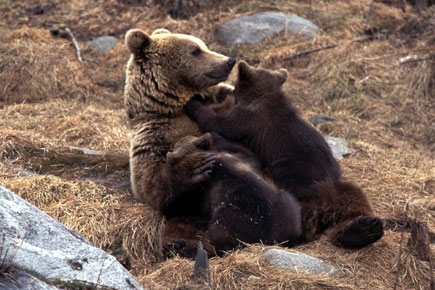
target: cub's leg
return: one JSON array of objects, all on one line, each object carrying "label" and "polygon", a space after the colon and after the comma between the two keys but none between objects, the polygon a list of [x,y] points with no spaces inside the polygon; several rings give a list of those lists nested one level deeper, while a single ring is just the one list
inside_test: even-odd
[{"label": "cub's leg", "polygon": [[347,248],[361,248],[377,241],[383,236],[383,225],[381,220],[377,217],[375,217],[369,202],[365,194],[356,186],[350,183],[342,182],[338,182],[335,187],[336,189],[336,195],[334,199],[337,204],[337,212],[341,219],[334,221],[334,225],[328,228],[325,232],[331,242],[335,245]]},{"label": "cub's leg", "polygon": [[207,238],[206,227],[207,229],[207,221],[203,219],[191,217],[174,217],[176,218],[169,219],[161,233],[160,241],[162,253],[164,257],[171,257],[175,255],[178,255],[185,258],[194,259],[196,255],[197,248],[199,240],[203,243],[204,251],[205,249],[210,257],[216,255],[213,247]]}]

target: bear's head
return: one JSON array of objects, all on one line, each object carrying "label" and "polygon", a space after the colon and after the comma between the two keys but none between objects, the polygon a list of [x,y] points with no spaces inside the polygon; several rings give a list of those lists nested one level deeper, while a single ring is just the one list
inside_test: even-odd
[{"label": "bear's head", "polygon": [[206,133],[199,137],[189,136],[184,137],[176,143],[172,152],[167,152],[167,159],[170,163],[174,164],[186,156],[200,151],[208,151],[211,147],[213,143],[212,137],[210,133]]},{"label": "bear's head", "polygon": [[[199,93],[205,89],[227,79],[235,63],[234,59],[209,50],[203,41],[193,36],[181,34],[173,34],[165,29],[159,29],[153,32],[150,36],[140,29],[132,29],[126,33],[126,45],[132,55],[128,64],[127,73],[126,90],[129,90],[129,82],[134,79],[136,83],[131,85],[131,94],[144,94],[148,96],[148,100],[139,100],[149,103],[159,103],[164,106],[181,107],[195,94]],[[141,81],[144,85],[141,88]]]},{"label": "bear's head", "polygon": [[263,69],[257,69],[250,66],[242,60],[238,65],[238,78],[235,85],[235,89],[234,93],[236,97],[237,102],[245,100],[247,101],[270,94],[274,94],[279,91],[286,80],[287,80],[288,74],[287,70],[282,68],[274,71]]}]

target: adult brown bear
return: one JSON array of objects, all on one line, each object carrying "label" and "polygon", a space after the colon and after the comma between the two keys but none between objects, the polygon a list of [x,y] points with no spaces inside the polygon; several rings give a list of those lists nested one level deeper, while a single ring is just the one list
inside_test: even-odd
[{"label": "adult brown bear", "polygon": [[245,61],[238,65],[239,73],[234,92],[236,103],[232,109],[217,114],[193,99],[186,105],[186,112],[193,120],[197,121],[204,132],[214,131],[229,140],[241,142],[253,150],[270,171],[271,178],[277,186],[294,194],[301,205],[301,211],[304,240],[308,241],[318,238],[323,231],[332,243],[338,246],[349,248],[360,248],[376,241],[383,236],[383,226],[381,220],[375,216],[366,195],[356,185],[342,181],[340,166],[334,158],[327,143],[321,134],[301,118],[281,88],[288,75],[287,71],[283,69],[272,71],[251,68]]},{"label": "adult brown bear", "polygon": [[[234,66],[235,60],[209,50],[201,40],[192,36],[181,34],[173,34],[164,29],[157,30],[150,36],[140,29],[131,29],[126,35],[126,45],[131,54],[127,67],[124,99],[130,130],[130,164],[132,188],[136,198],[149,204],[157,211],[168,217],[161,239],[162,246],[174,245],[174,249],[182,255],[192,256],[192,252],[185,249],[194,249],[199,239],[204,236],[204,231],[208,221],[198,218],[194,211],[190,216],[176,216],[171,211],[171,206],[175,200],[182,200],[186,192],[208,179],[215,160],[214,154],[209,152],[196,152],[185,156],[178,163],[167,163],[166,154],[173,150],[175,144],[185,136],[198,136],[203,135],[197,124],[193,122],[185,115],[183,107],[193,95],[198,94],[226,79]],[[204,240],[204,247],[212,252],[210,245]],[[192,207],[184,210],[188,212],[196,209]]]}]

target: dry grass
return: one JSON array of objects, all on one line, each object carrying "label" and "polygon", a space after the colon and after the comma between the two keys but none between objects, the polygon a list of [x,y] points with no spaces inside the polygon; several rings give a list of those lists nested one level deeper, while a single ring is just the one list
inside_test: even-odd
[{"label": "dry grass", "polygon": [[[422,15],[412,6],[401,7],[377,2],[373,4],[366,32],[364,26],[367,9],[371,1],[272,1],[259,0],[207,2],[190,1],[189,19],[173,19],[166,15],[176,1],[130,1],[112,0],[103,2],[78,0],[69,2],[37,0],[16,2],[0,0],[1,26],[8,30],[0,34],[0,184],[9,188],[66,225],[78,231],[93,243],[113,254],[138,277],[147,289],[204,289],[392,289],[399,270],[398,289],[427,289],[429,281],[429,264],[416,259],[407,249],[406,244],[409,234],[408,222],[413,219],[427,222],[431,240],[431,250],[435,251],[435,126],[435,60],[398,64],[400,59],[409,55],[424,58],[432,55],[435,42],[435,6],[422,9]],[[358,251],[351,251],[333,247],[324,238],[294,249],[320,258],[337,267],[345,274],[341,279],[290,273],[274,269],[261,260],[260,255],[268,247],[256,245],[230,253],[225,258],[211,258],[210,268],[213,283],[207,286],[194,284],[190,279],[194,262],[178,258],[165,261],[158,254],[158,234],[165,221],[145,205],[135,202],[128,191],[129,175],[127,163],[128,135],[122,99],[125,67],[129,54],[121,41],[106,56],[88,49],[86,41],[94,37],[108,34],[123,39],[124,32],[132,27],[140,27],[148,32],[164,27],[174,32],[193,34],[205,40],[212,49],[267,68],[286,67],[291,74],[284,88],[306,119],[321,113],[337,118],[341,121],[317,126],[322,133],[348,139],[355,155],[341,161],[345,178],[358,184],[365,190],[377,214],[386,220],[387,230],[381,241]],[[312,20],[321,28],[321,33],[310,42],[291,36],[266,39],[261,44],[230,48],[217,43],[213,35],[217,25],[230,18],[267,10],[273,10],[294,13]],[[85,61],[83,65],[78,62],[74,48],[68,40],[55,38],[48,33],[53,24],[63,24],[69,27],[78,39]],[[296,52],[328,45],[342,42],[338,47],[287,61],[281,59]],[[107,153],[104,157],[92,157],[70,150],[67,146],[79,146]],[[349,41],[380,31],[385,36],[371,41]],[[40,5],[46,9],[44,15],[36,15],[25,10]],[[405,230],[403,254],[398,265],[401,230]],[[409,208],[405,219],[405,207],[408,202]]]}]

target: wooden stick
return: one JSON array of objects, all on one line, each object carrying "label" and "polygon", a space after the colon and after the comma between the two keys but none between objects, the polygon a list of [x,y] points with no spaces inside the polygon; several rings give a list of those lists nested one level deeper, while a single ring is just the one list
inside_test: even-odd
[{"label": "wooden stick", "polygon": [[78,59],[83,65],[83,58],[82,60],[80,49],[76,40],[71,30],[67,27],[66,26],[65,30],[69,35],[77,52]]},{"label": "wooden stick", "polygon": [[418,58],[415,56],[408,56],[400,59],[398,63],[400,65],[408,63],[418,62],[425,61],[433,59],[435,59],[435,54],[424,58]]},{"label": "wooden stick", "polygon": [[368,25],[371,12],[372,7],[374,2],[376,1],[374,0],[372,0],[369,6],[368,10],[366,14],[364,28],[366,29]]},{"label": "wooden stick", "polygon": [[[395,290],[397,289],[397,285],[398,283],[401,263],[401,259],[403,248],[403,242],[405,229],[403,229],[401,235],[399,250],[399,253],[397,265],[398,269],[397,271],[394,285],[393,290]],[[409,220],[408,219],[407,215],[409,207],[409,202],[407,202],[405,212],[405,220]]]},{"label": "wooden stick", "polygon": [[350,40],[337,43],[322,47],[318,48],[301,51],[289,56],[282,59],[284,61],[288,60],[302,56],[317,52],[319,51],[331,49],[341,45],[353,42],[364,41],[370,40],[377,39],[384,35],[384,33],[379,33],[377,34],[371,35],[357,38]]}]

